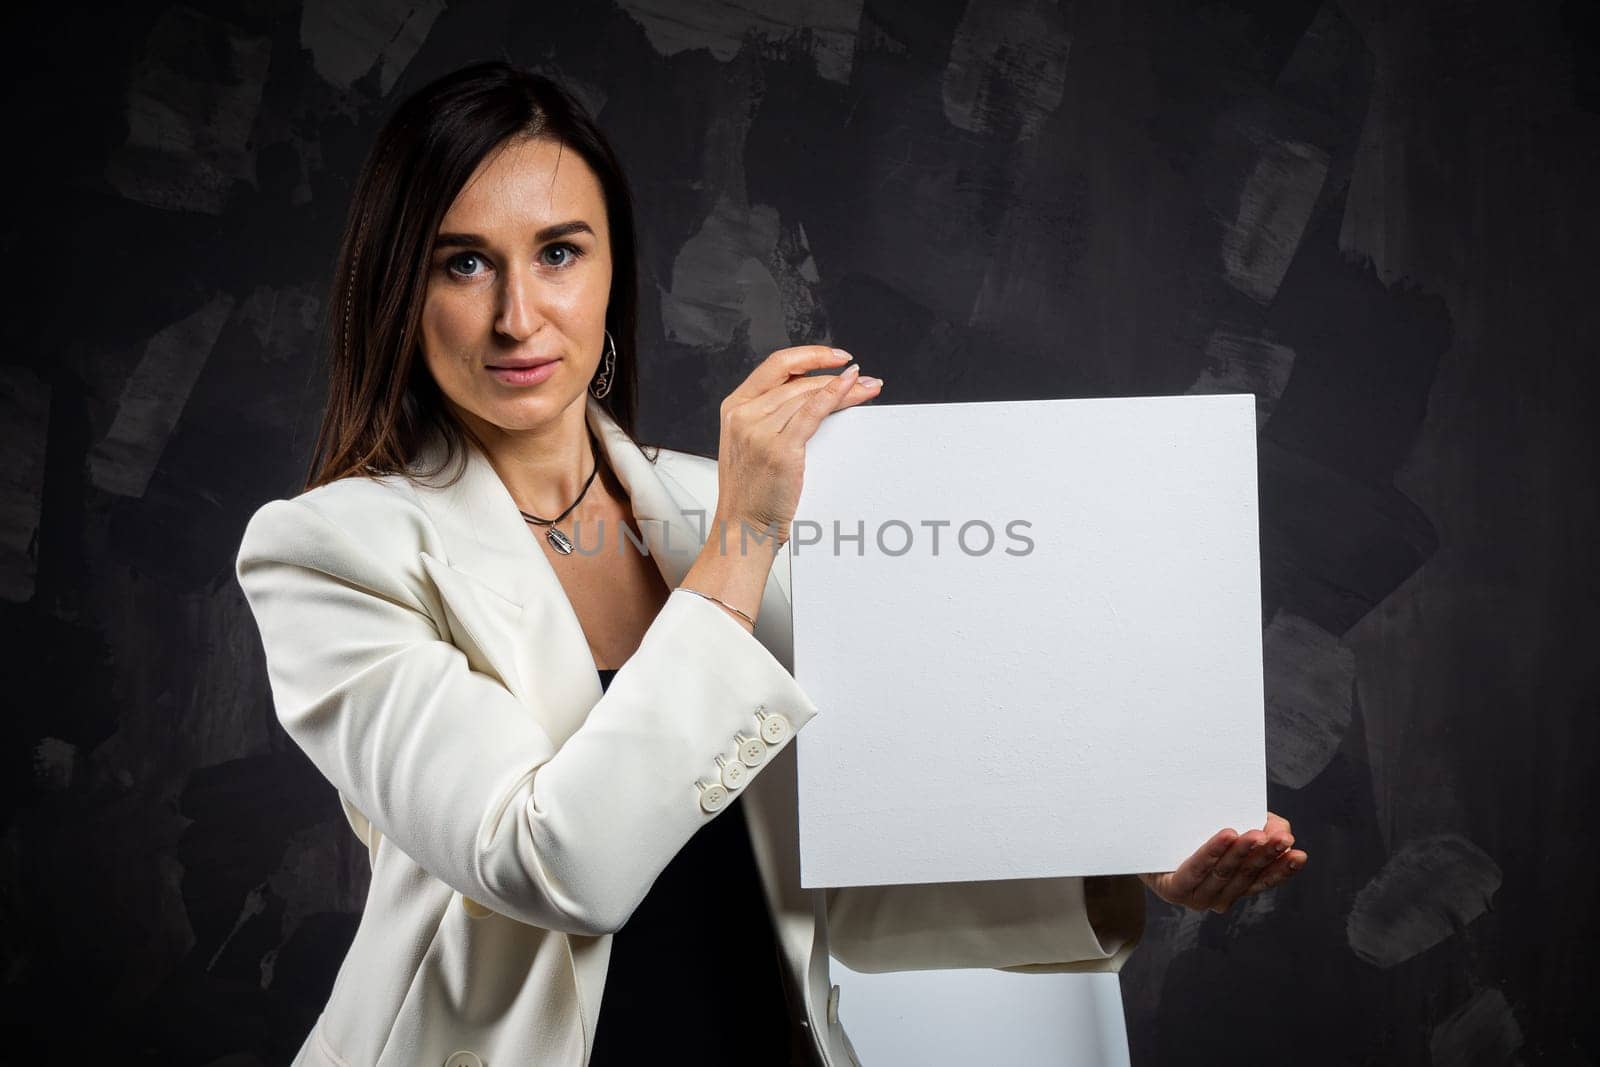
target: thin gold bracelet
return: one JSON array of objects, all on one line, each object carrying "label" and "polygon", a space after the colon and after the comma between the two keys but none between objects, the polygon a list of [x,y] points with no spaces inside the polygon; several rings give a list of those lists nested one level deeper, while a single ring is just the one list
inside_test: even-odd
[{"label": "thin gold bracelet", "polygon": [[754,619],[750,615],[718,598],[691,588],[681,585],[677,588],[704,598],[720,605],[737,614],[750,623],[753,628],[756,624]]}]

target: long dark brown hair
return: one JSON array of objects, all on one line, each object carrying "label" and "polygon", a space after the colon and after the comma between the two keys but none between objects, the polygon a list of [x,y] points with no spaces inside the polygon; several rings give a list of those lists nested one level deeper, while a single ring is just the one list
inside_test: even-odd
[{"label": "long dark brown hair", "polygon": [[306,490],[345,477],[399,473],[415,459],[422,442],[436,430],[447,442],[446,466],[478,438],[450,412],[421,355],[420,323],[435,235],[446,212],[482,159],[508,140],[529,137],[552,140],[579,154],[598,176],[607,212],[613,273],[605,323],[616,349],[613,387],[599,402],[633,441],[637,399],[637,252],[631,191],[611,146],[583,107],[555,81],[498,59],[471,64],[427,84],[404,100],[381,128],[361,168],[340,246],[328,308],[328,397],[305,486]]}]

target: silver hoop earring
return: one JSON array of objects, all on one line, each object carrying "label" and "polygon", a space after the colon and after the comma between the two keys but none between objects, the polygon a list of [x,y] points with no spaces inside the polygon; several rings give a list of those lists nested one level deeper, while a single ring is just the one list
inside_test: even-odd
[{"label": "silver hoop earring", "polygon": [[607,330],[605,334],[608,343],[609,349],[604,358],[604,362],[599,374],[590,387],[590,393],[597,399],[603,398],[610,392],[614,379],[616,352],[614,341]]}]

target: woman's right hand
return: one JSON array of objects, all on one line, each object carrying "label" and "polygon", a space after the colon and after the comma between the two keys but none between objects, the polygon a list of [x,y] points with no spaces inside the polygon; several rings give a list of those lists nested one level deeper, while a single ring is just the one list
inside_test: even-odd
[{"label": "woman's right hand", "polygon": [[827,414],[877,397],[882,383],[879,379],[859,377],[854,363],[837,375],[807,375],[808,370],[844,366],[851,358],[847,352],[821,345],[805,345],[778,350],[769,355],[721,404],[717,519],[726,525],[729,548],[739,543],[739,523],[751,527],[751,538],[772,536],[774,548],[787,543],[802,487],[806,444]]}]

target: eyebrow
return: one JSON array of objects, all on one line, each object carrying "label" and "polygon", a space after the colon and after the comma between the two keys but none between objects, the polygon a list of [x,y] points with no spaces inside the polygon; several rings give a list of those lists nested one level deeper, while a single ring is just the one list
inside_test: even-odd
[{"label": "eyebrow", "polygon": [[[579,233],[594,235],[594,229],[584,220],[570,220],[543,228],[535,234],[535,243],[542,243]],[[438,233],[434,243],[436,249],[463,247],[480,247],[490,244],[488,240],[480,235],[467,233]]]}]

